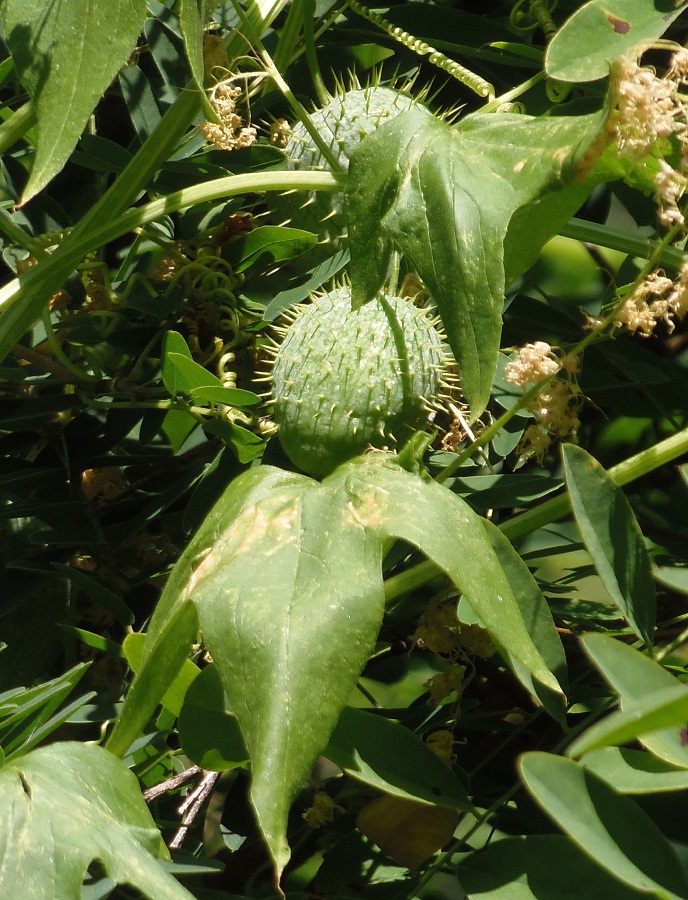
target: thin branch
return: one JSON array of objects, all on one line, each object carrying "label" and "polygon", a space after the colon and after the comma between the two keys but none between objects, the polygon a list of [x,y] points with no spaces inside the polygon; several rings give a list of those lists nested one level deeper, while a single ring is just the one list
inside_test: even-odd
[{"label": "thin branch", "polygon": [[219,772],[200,770],[204,773],[199,783],[179,807],[178,811],[182,817],[182,824],[170,842],[169,849],[174,850],[180,849],[187,835],[190,828],[205,802],[212,792],[220,776]]},{"label": "thin branch", "polygon": [[203,771],[199,766],[195,765],[182,772],[169,778],[157,785],[144,791],[143,796],[146,803],[150,803],[156,798],[185,784],[191,780],[197,775]]}]

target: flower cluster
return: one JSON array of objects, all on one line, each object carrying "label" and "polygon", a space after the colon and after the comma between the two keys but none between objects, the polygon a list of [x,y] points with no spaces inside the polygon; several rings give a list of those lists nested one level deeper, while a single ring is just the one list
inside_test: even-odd
[{"label": "flower cluster", "polygon": [[222,81],[211,90],[210,101],[219,119],[219,124],[205,121],[198,127],[204,138],[218,149],[229,151],[251,146],[255,142],[257,135],[256,127],[250,126],[245,126],[242,118],[236,111],[236,100],[242,93],[241,88],[234,86],[228,81]]},{"label": "flower cluster", "polygon": [[426,743],[429,748],[436,755],[450,768],[456,760],[456,756],[454,750],[455,741],[452,732],[445,730],[440,730],[431,733],[426,739]]},{"label": "flower cluster", "polygon": [[487,658],[495,653],[495,648],[486,629],[476,624],[470,625],[459,622],[455,599],[437,595],[431,599],[420,617],[416,630],[410,639],[427,649],[450,660],[450,665],[442,672],[434,675],[423,685],[429,692],[431,702],[437,705],[454,694],[459,699],[462,693],[466,667],[455,661],[461,657],[465,662],[467,654]]},{"label": "flower cluster", "polygon": [[424,683],[424,687],[429,691],[431,701],[438,707],[444,699],[455,693],[460,698],[462,691],[462,686],[465,673],[465,667],[455,664],[451,664],[444,672],[438,673],[432,676],[428,681]]},{"label": "flower cluster", "polygon": [[450,657],[454,657],[458,654],[460,647],[460,627],[454,602],[446,602],[438,596],[431,599],[423,613],[420,617],[418,626],[411,639],[415,642],[421,642],[424,647],[433,652]]},{"label": "flower cluster", "polygon": [[272,144],[283,148],[287,146],[288,140],[291,133],[291,127],[286,119],[281,118],[276,120],[271,124],[269,136],[270,142]]},{"label": "flower cluster", "polygon": [[312,828],[321,828],[334,820],[334,816],[336,812],[344,812],[343,808],[337,805],[333,799],[324,791],[317,791],[313,800],[313,805],[304,812],[303,817],[307,824]]},{"label": "flower cluster", "polygon": [[542,341],[527,344],[521,348],[516,357],[506,365],[506,381],[525,388],[529,385],[533,385],[541,382],[558,372],[561,366],[559,360],[555,357],[549,344]]},{"label": "flower cluster", "polygon": [[[629,294],[617,311],[614,324],[617,328],[624,327],[632,334],[636,333],[643,337],[650,337],[659,321],[664,322],[670,333],[675,329],[674,318],[683,319],[688,312],[688,262],[679,271],[678,278],[674,282],[661,271],[652,273]],[[587,322],[590,328],[599,327],[603,320],[599,318],[592,318]]]},{"label": "flower cluster", "polygon": [[[524,389],[544,382],[548,382],[529,401],[526,408],[535,416],[536,423],[525,430],[520,446],[521,458],[534,458],[541,460],[551,444],[554,437],[562,438],[576,435],[580,422],[576,412],[579,390],[572,378],[578,371],[580,358],[573,356],[558,357],[547,342],[539,341],[524,345],[506,367],[505,380]],[[555,377],[559,374],[565,374],[565,378]]]},{"label": "flower cluster", "polygon": [[684,226],[684,218],[678,205],[688,183],[688,98],[680,91],[688,82],[688,50],[681,49],[674,53],[666,74],[660,78],[651,67],[640,66],[637,62],[623,58],[614,63],[612,70],[614,97],[614,112],[607,127],[607,138],[616,145],[618,153],[628,159],[640,161],[651,155],[659,156],[663,149],[661,144],[671,138],[677,141],[680,151],[680,162],[677,170],[660,157],[657,161],[658,170],[655,176],[655,198],[659,211],[659,218],[664,227]]}]

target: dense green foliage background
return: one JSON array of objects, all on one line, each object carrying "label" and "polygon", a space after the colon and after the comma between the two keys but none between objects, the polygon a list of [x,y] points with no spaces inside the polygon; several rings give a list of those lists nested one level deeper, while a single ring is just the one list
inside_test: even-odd
[{"label": "dense green foliage background", "polygon": [[[688,383],[686,228],[682,210],[688,160],[686,24],[681,5],[660,0],[400,3],[367,9],[358,3],[288,2],[1,0],[0,219],[3,277],[0,293],[0,762],[0,883],[7,898],[322,898],[688,898],[688,838],[682,813],[688,788],[686,656]],[[334,284],[351,286],[352,314],[384,291],[439,317],[450,361],[443,392],[423,431],[350,460],[319,481],[298,470],[280,445],[265,375],[295,306]],[[312,375],[300,387],[334,399],[341,387],[324,365],[322,387]],[[365,384],[369,342],[364,335],[350,362]]]}]

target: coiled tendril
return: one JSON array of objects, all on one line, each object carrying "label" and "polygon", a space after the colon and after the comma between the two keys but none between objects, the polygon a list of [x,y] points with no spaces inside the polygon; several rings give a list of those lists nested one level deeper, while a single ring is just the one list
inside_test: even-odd
[{"label": "coiled tendril", "polygon": [[354,12],[380,28],[393,38],[418,55],[427,56],[430,63],[437,66],[481,97],[486,97],[491,100],[495,95],[494,87],[480,76],[461,65],[422,40],[415,37],[400,27],[395,26],[378,13],[373,12],[356,0],[349,0],[349,6]]}]

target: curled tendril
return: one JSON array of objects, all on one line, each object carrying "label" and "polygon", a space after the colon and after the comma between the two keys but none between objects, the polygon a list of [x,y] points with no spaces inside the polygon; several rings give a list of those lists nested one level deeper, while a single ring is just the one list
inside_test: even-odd
[{"label": "curled tendril", "polygon": [[557,32],[557,28],[552,18],[551,14],[555,9],[557,5],[557,0],[550,6],[543,0],[530,0],[530,15],[536,22],[543,32],[548,43]]},{"label": "curled tendril", "polygon": [[[545,0],[517,0],[510,13],[509,22],[514,28],[523,33],[534,30],[539,27],[544,33],[548,43],[556,32],[557,28],[552,18],[552,14],[558,5],[558,0],[553,0],[550,6]],[[523,12],[522,8],[528,2],[528,13]],[[525,19],[530,19],[530,25],[522,24]]]},{"label": "curled tendril", "polygon": [[231,307],[223,305],[219,307],[220,317],[218,321],[218,327],[224,332],[231,333],[232,337],[228,340],[223,341],[225,348],[229,348],[238,344],[241,339],[241,329],[240,320],[237,311]]},{"label": "curled tendril", "polygon": [[226,310],[235,308],[237,304],[237,299],[233,289],[240,283],[240,279],[236,277],[231,266],[221,257],[205,254],[198,259],[190,262],[183,266],[174,273],[166,290],[164,296],[170,296],[181,281],[187,281],[189,286],[189,293],[198,296],[211,296],[223,304],[222,309]]},{"label": "curled tendril", "polygon": [[400,27],[395,26],[382,16],[377,13],[373,12],[356,0],[349,0],[349,6],[356,13],[384,31],[390,36],[418,55],[427,56],[430,63],[438,67],[463,84],[479,96],[493,99],[495,95],[494,87],[480,76],[461,65],[422,40],[412,35]]},{"label": "curled tendril", "polygon": [[526,114],[526,108],[524,104],[520,102],[506,102],[496,106],[495,112],[499,113],[503,113]]},{"label": "curled tendril", "polygon": [[546,86],[546,93],[549,100],[554,103],[562,103],[570,93],[572,89],[572,85],[566,84],[551,79],[547,79]]},{"label": "curled tendril", "polygon": [[217,366],[218,376],[224,387],[236,387],[237,377],[237,372],[226,367],[236,361],[236,354],[227,350],[227,344],[223,348],[224,352],[219,361]]}]

